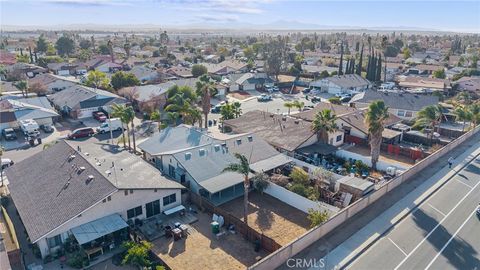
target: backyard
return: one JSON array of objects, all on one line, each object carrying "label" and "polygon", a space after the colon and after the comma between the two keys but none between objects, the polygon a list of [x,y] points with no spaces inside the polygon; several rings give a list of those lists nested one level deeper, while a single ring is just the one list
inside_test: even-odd
[{"label": "backyard", "polygon": [[[309,228],[310,223],[307,218],[307,214],[267,194],[261,194],[257,192],[251,192],[249,195],[249,208],[248,225],[257,231],[271,238],[281,245],[285,245],[306,232]],[[222,205],[221,208],[229,212],[238,218],[243,220],[243,196]]]},{"label": "backyard", "polygon": [[199,212],[197,216],[199,221],[189,225],[188,236],[177,241],[175,241],[171,238],[162,237],[152,242],[153,246],[152,251],[156,254],[172,269],[193,269],[244,269],[267,255],[267,252],[262,250],[258,252],[254,252],[254,244],[245,240],[242,235],[227,233],[217,238],[212,232],[211,223],[212,216],[206,213]]}]

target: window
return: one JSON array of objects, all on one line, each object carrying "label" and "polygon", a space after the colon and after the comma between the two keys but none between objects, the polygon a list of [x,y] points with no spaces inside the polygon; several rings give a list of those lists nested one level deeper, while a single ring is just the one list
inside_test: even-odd
[{"label": "window", "polygon": [[146,217],[148,218],[155,215],[160,214],[160,202],[161,201],[157,200],[146,204]]},{"label": "window", "polygon": [[128,194],[128,190],[125,190],[124,193],[125,196],[129,195]]},{"label": "window", "polygon": [[47,238],[47,240],[49,248],[53,248],[61,245],[62,243],[61,239],[61,235],[57,235],[51,238]]},{"label": "window", "polygon": [[154,189],[154,192],[157,192],[157,189]]},{"label": "window", "polygon": [[169,204],[171,204],[175,202],[176,202],[176,193],[172,194],[163,198],[163,206],[165,206]]},{"label": "window", "polygon": [[133,189],[131,189],[129,190],[130,194],[133,194]]},{"label": "window", "polygon": [[342,135],[338,135],[336,138],[336,142],[340,142],[342,139]]},{"label": "window", "polygon": [[105,203],[106,203],[106,199],[103,199],[102,202]]},{"label": "window", "polygon": [[398,110],[397,112],[397,116],[399,116],[404,117],[405,115],[405,111],[403,110]]},{"label": "window", "polygon": [[111,201],[111,196],[108,196],[107,199],[109,201]]},{"label": "window", "polygon": [[175,178],[175,168],[171,165],[169,165],[169,170],[168,175],[172,177],[173,178]]},{"label": "window", "polygon": [[142,215],[143,211],[142,210],[142,206],[140,206],[127,210],[127,219],[130,219],[136,217],[140,215]]},{"label": "window", "polygon": [[413,112],[411,111],[407,111],[406,110],[405,117],[413,117]]}]

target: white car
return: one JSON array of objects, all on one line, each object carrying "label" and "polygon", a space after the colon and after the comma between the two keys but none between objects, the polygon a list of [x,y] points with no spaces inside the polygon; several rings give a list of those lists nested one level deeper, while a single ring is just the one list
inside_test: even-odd
[{"label": "white car", "polygon": [[272,100],[272,96],[270,95],[265,94],[261,94],[261,95],[257,97],[257,101],[262,102],[270,101]]},{"label": "white car", "polygon": [[6,158],[2,158],[1,161],[1,168],[2,170],[8,167],[13,165],[15,163],[10,159]]}]

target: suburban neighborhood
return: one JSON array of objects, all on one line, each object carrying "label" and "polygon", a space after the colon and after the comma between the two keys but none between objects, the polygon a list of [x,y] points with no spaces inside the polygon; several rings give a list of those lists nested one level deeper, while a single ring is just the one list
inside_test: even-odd
[{"label": "suburban neighborhood", "polygon": [[[168,269],[477,269],[480,265],[480,196],[480,57],[479,13],[468,17],[477,27],[475,31],[432,30],[413,26],[402,28],[350,27],[342,28],[280,20],[275,25],[243,24],[221,18],[205,19],[205,25],[159,26],[160,21],[136,25],[78,22],[76,16],[62,27],[33,20],[38,26],[29,27],[8,16],[0,30],[0,270],[85,269],[101,270]],[[105,12],[106,5],[122,13],[131,6],[131,1],[80,2],[40,1],[37,5],[46,10],[54,9]],[[293,2],[268,3],[213,1],[219,10],[238,11],[238,16],[258,16],[257,10],[270,4],[284,8]],[[299,9],[346,5],[312,1]],[[18,9],[17,3],[3,0],[0,5],[11,12]],[[189,3],[163,3],[168,8],[189,9]],[[197,7],[207,13],[215,10],[208,0]],[[140,0],[138,6],[152,7],[160,3]],[[477,2],[462,3],[466,6],[480,7]]]}]

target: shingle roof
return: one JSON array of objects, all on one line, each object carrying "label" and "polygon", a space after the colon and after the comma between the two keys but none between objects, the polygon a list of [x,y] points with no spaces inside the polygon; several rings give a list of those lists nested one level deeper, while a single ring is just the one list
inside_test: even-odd
[{"label": "shingle roof", "polygon": [[229,126],[237,133],[254,133],[262,138],[273,146],[284,149],[288,151],[293,151],[306,141],[315,134],[311,130],[311,123],[298,119],[255,110],[245,113],[238,118],[225,121],[225,125]]},{"label": "shingle roof", "polygon": [[439,97],[432,95],[419,95],[411,93],[399,93],[381,92],[370,90],[364,92],[356,95],[352,99],[351,103],[370,103],[376,100],[383,100],[386,106],[390,108],[407,110],[414,111],[419,111],[423,108],[431,105],[435,105],[439,103]]},{"label": "shingle roof", "polygon": [[[365,119],[366,109],[362,109],[364,110],[359,110],[354,113],[349,114],[341,116],[340,118],[352,126],[366,134],[368,134],[368,128],[366,124],[365,123]],[[402,121],[401,119],[394,115],[390,113],[389,112],[389,117],[387,118],[385,122],[385,126],[389,126]]]},{"label": "shingle roof", "polygon": [[90,106],[92,107],[97,106],[103,106],[107,102],[112,100],[116,100],[116,102],[121,102],[126,100],[114,94],[104,90],[96,89],[79,85],[74,85],[63,90],[48,97],[53,103],[60,107],[67,106],[73,108],[77,106],[81,106],[80,102],[84,102],[90,99],[96,99],[101,96],[104,100],[92,103],[88,102],[84,103],[83,108]]},{"label": "shingle roof", "polygon": [[[86,160],[82,156],[77,154],[74,159],[69,159],[70,155],[74,154],[75,150],[65,140],[60,142],[6,169],[6,175],[10,180],[9,189],[13,200],[32,242],[36,242],[43,236],[67,221],[75,217],[93,205],[117,190],[109,181]],[[85,171],[78,173],[74,168],[85,167]],[[93,176],[94,180],[88,181],[89,175]]]},{"label": "shingle roof", "polygon": [[352,113],[356,111],[356,109],[351,107],[329,103],[324,102],[320,102],[316,104],[316,106],[312,109],[307,111],[301,112],[294,114],[292,114],[292,117],[294,117],[306,120],[311,122],[315,119],[314,118],[317,113],[327,109],[331,110],[337,117],[347,114]]},{"label": "shingle roof", "polygon": [[340,86],[343,88],[358,87],[362,87],[370,84],[370,82],[364,78],[356,74],[349,74],[345,75],[338,75],[330,77],[325,78],[325,80],[331,81],[330,82]]},{"label": "shingle roof", "polygon": [[169,127],[156,134],[150,138],[143,142],[138,145],[139,148],[148,153],[154,155],[158,155],[162,154],[178,152],[194,147],[207,144],[213,141],[213,139],[194,129],[186,126],[181,125],[177,127]]}]

